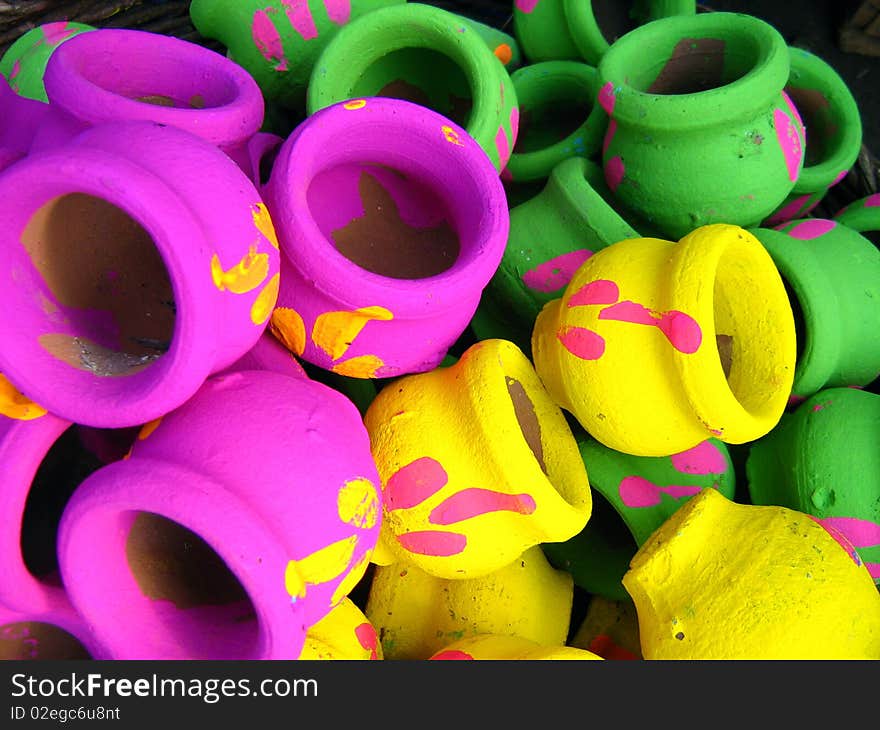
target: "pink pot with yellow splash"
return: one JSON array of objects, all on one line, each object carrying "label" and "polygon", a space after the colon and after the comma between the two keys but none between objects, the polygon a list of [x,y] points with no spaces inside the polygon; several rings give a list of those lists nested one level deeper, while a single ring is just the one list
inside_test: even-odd
[{"label": "pink pot with yellow splash", "polygon": [[9,315],[0,324],[3,343],[0,368],[20,390],[58,416],[92,427],[136,426],[169,412],[190,397],[211,373],[227,367],[253,347],[264,330],[277,297],[279,258],[272,222],[258,192],[242,171],[216,147],[182,130],[146,121],[100,125],[82,133],[62,148],[33,153],[0,176],[0,248],[5,265],[0,275]]},{"label": "pink pot with yellow splash", "polygon": [[483,290],[499,265],[507,239],[509,216],[503,187],[488,157],[465,131],[435,111],[398,99],[368,98],[340,103],[312,115],[283,143],[264,194],[277,230],[282,252],[281,290],[271,322],[272,331],[293,352],[319,367],[356,378],[388,377],[436,368],[473,316]]},{"label": "pink pot with yellow splash", "polygon": [[115,658],[176,659],[297,659],[304,645],[307,630],[343,601],[365,572],[378,535],[381,509],[377,474],[360,414],[347,398],[320,383],[267,371],[243,371],[211,378],[185,405],[145,428],[128,458],[101,468],[82,483],[65,510],[59,531],[59,560],[62,577],[73,602]]}]

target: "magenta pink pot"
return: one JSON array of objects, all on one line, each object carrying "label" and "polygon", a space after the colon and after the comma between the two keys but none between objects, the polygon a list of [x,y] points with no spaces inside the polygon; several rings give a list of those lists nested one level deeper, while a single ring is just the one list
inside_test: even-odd
[{"label": "magenta pink pot", "polygon": [[0,278],[5,315],[0,321],[0,369],[24,394],[64,419],[89,426],[115,428],[139,425],[171,411],[195,393],[208,375],[226,368],[253,347],[265,329],[277,295],[279,256],[271,219],[254,185],[228,157],[199,137],[172,127],[144,121],[98,125],[82,133],[61,148],[31,154],[0,175],[0,256],[5,263]]},{"label": "magenta pink pot", "polygon": [[281,141],[280,137],[259,132],[264,118],[264,98],[253,77],[243,68],[219,53],[200,45],[171,36],[139,30],[103,28],[71,38],[54,51],[45,70],[44,80],[50,111],[37,133],[33,145],[35,150],[58,145],[89,126],[112,121],[147,120],[181,128],[203,138],[232,157],[253,181],[258,174],[253,147],[269,139]]},{"label": "magenta pink pot", "polygon": [[488,156],[466,131],[436,112],[410,102],[388,98],[353,99],[323,109],[306,119],[282,145],[264,194],[277,229],[282,253],[281,291],[270,327],[283,343],[308,362],[343,375],[362,378],[387,377],[435,368],[473,317],[482,292],[499,265],[507,239],[509,215],[503,186]]},{"label": "magenta pink pot", "polygon": [[142,432],[128,459],[103,467],[85,480],[68,503],[59,532],[59,561],[62,577],[73,602],[115,659],[294,659],[299,656],[307,629],[340,603],[364,575],[377,540],[381,513],[379,482],[366,430],[355,406],[341,394],[317,382],[266,371],[244,371],[210,378],[191,400]]},{"label": "magenta pink pot", "polygon": [[6,609],[0,605],[0,660],[78,660],[101,659],[100,654],[93,653],[88,640],[81,637],[77,632],[82,629],[82,625],[72,628],[62,623],[56,623],[44,615],[37,615]]},{"label": "magenta pink pot", "polygon": [[41,102],[20,96],[13,91],[4,77],[0,75],[0,171],[27,154],[31,146],[35,132],[48,110],[48,106]]}]

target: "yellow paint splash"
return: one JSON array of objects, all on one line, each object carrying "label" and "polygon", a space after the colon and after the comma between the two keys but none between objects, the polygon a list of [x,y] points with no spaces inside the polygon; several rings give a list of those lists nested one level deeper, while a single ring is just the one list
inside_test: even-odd
[{"label": "yellow paint splash", "polygon": [[347,110],[357,110],[365,107],[367,103],[365,99],[359,99],[355,100],[349,101],[343,104],[343,107]]},{"label": "yellow paint splash", "polygon": [[288,593],[295,598],[303,598],[306,594],[307,585],[316,585],[331,581],[343,573],[351,561],[357,541],[357,536],[350,536],[326,546],[300,560],[291,560],[286,567],[285,576],[285,585]]},{"label": "yellow paint splash", "polygon": [[322,313],[317,319],[313,328],[312,335],[312,341],[334,360],[342,356],[348,349],[367,323],[372,320],[393,320],[393,314],[386,308],[379,306],[371,306],[358,309],[352,312],[346,311],[337,311]]},{"label": "yellow paint splash", "polygon": [[463,146],[463,145],[457,132],[451,127],[447,125],[442,125],[441,130],[446,140],[446,141],[456,145]]},{"label": "yellow paint splash", "polygon": [[279,249],[279,244],[273,222],[267,208],[264,203],[260,202],[252,205],[252,213],[254,225],[258,230],[269,242],[275,249]]},{"label": "yellow paint splash", "polygon": [[0,414],[12,419],[26,421],[35,419],[47,414],[47,410],[30,400],[14,387],[4,375],[0,374]]},{"label": "yellow paint splash", "polygon": [[138,434],[138,440],[143,440],[149,437],[158,427],[162,420],[162,416],[143,425]]},{"label": "yellow paint splash", "polygon": [[338,493],[337,502],[338,513],[341,520],[346,523],[362,529],[372,529],[376,524],[379,508],[379,500],[377,491],[373,483],[369,479],[361,477],[345,483]]},{"label": "yellow paint splash", "polygon": [[269,267],[269,258],[268,254],[256,252],[256,246],[252,245],[245,256],[230,269],[224,270],[217,254],[214,254],[211,260],[211,272],[215,286],[221,291],[227,290],[236,294],[241,294],[249,292],[257,288],[268,277]]},{"label": "yellow paint splash", "polygon": [[270,316],[277,300],[280,282],[280,274],[276,273],[269,281],[259,294],[252,305],[250,314],[252,322],[257,325],[263,325]]},{"label": "yellow paint splash", "polygon": [[301,356],[305,350],[306,340],[305,326],[301,315],[292,308],[284,307],[277,307],[272,313],[269,328],[273,335],[290,351],[296,355]]},{"label": "yellow paint splash", "polygon": [[385,364],[380,358],[374,355],[364,355],[355,357],[349,359],[332,365],[331,370],[336,373],[344,376],[364,379],[375,378],[378,370]]},{"label": "yellow paint splash", "polygon": [[368,550],[351,569],[347,575],[340,581],[331,598],[331,605],[334,606],[340,603],[345,597],[349,595],[358,583],[365,573],[369,563],[372,551]]}]

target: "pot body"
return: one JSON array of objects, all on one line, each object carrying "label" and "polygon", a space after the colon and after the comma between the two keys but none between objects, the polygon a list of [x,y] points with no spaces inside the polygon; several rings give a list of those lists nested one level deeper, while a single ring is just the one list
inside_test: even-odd
[{"label": "pot body", "polygon": [[440,651],[431,656],[430,660],[522,660],[526,661],[543,660],[601,660],[601,657],[589,651],[569,646],[544,646],[524,638],[500,634],[484,634],[452,642]]},{"label": "pot body", "polygon": [[880,230],[880,193],[875,193],[852,202],[836,213],[833,219],[855,230],[861,232],[872,232]]},{"label": "pot body", "polygon": [[307,633],[305,644],[299,660],[381,660],[385,658],[375,629],[365,615],[351,599],[346,597],[323,618],[312,626]]},{"label": "pot body", "polygon": [[0,149],[0,171],[27,155],[32,145],[35,132],[48,112],[48,105],[42,102],[24,97],[14,92],[5,78],[0,77]]},{"label": "pot body", "polygon": [[790,393],[796,358],[794,319],[782,279],[769,254],[752,234],[740,227],[718,224],[700,227],[676,243],[648,237],[619,241],[594,254],[578,270],[561,297],[544,306],[535,323],[531,344],[536,370],[556,403],[573,414],[589,434],[609,448],[639,456],[664,456],[685,451],[713,436],[726,443],[745,443],[766,434],[779,421]]}]

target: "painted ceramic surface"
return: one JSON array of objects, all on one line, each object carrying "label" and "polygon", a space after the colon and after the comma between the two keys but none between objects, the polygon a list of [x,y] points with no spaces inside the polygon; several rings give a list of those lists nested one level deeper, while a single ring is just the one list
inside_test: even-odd
[{"label": "painted ceramic surface", "polygon": [[756,228],[751,231],[770,253],[788,288],[790,299],[797,314],[798,355],[792,392],[796,400],[808,397],[826,386],[866,386],[880,374],[880,343],[875,335],[880,325],[880,252],[870,240],[839,221],[816,218],[807,218],[788,222],[777,229]]},{"label": "painted ceramic surface", "polygon": [[[71,626],[53,623],[44,616],[15,611],[0,607],[0,660],[35,661],[85,660],[100,659],[100,655],[90,643],[89,638],[78,633]],[[83,631],[83,625],[79,624],[78,629]]]},{"label": "painted ceramic surface", "polygon": [[350,23],[333,38],[318,58],[308,86],[307,110],[309,114],[342,101],[374,96],[401,98],[432,109],[466,130],[489,157],[498,174],[506,166],[518,135],[519,109],[514,86],[505,67],[470,24],[460,16],[430,5],[410,2],[380,9]]},{"label": "painted ceramic surface", "polygon": [[7,79],[13,91],[22,96],[44,102],[48,101],[43,81],[46,66],[51,55],[60,44],[72,37],[95,28],[86,24],[63,20],[39,25],[20,35],[16,41],[8,47],[0,59],[0,74]]},{"label": "painted ceramic surface", "polygon": [[796,218],[804,218],[822,201],[829,188],[840,182],[855,163],[862,145],[862,122],[857,104],[847,85],[834,68],[821,58],[803,49],[789,46],[790,75],[785,91],[802,120],[806,133],[803,167],[791,193],[781,206],[767,220],[765,225],[774,226]]},{"label": "painted ceramic surface", "polygon": [[501,181],[485,154],[464,130],[427,108],[399,99],[369,98],[340,103],[310,116],[282,146],[266,190],[267,203],[278,232],[282,255],[281,287],[270,325],[273,333],[294,353],[313,364],[345,377],[382,378],[430,370],[437,366],[467,326],[502,256],[510,222]]},{"label": "painted ceramic surface", "polygon": [[638,617],[635,607],[628,595],[625,600],[612,600],[599,596],[591,596],[588,603],[586,615],[570,641],[571,646],[588,650],[608,660],[642,660],[640,641]]},{"label": "painted ceramic surface", "polygon": [[0,76],[0,171],[27,155],[33,142],[34,135],[48,110],[48,106],[41,102],[23,97],[15,93],[4,78]]},{"label": "painted ceramic surface", "polygon": [[483,40],[509,73],[513,72],[522,66],[524,61],[519,44],[515,37],[496,27],[482,23],[471,18],[460,15]]},{"label": "painted ceramic surface", "polygon": [[136,426],[165,414],[188,399],[210,373],[222,370],[253,347],[264,331],[277,297],[279,278],[278,242],[264,202],[242,171],[217,148],[184,131],[147,122],[128,122],[94,126],[60,148],[33,154],[5,171],[0,181],[0,249],[6,265],[2,276],[8,304],[18,315],[0,323],[4,343],[0,368],[23,393],[65,419],[96,427]]},{"label": "painted ceramic surface", "polygon": [[753,660],[880,659],[880,597],[871,576],[852,546],[839,534],[835,536],[808,515],[782,507],[735,504],[713,489],[706,489],[687,502],[640,549],[623,581],[638,610],[641,645],[645,659],[749,659]]},{"label": "painted ceramic surface", "polygon": [[[779,207],[792,190],[802,171],[805,141],[804,129],[796,108],[784,91],[790,72],[789,52],[781,35],[763,20],[743,14],[715,12],[661,19],[642,26],[618,39],[598,65],[601,84],[598,100],[609,115],[609,127],[602,159],[608,185],[623,204],[659,227],[667,237],[677,239],[699,226],[715,223],[755,226]],[[701,173],[708,168],[714,171],[710,177]]]},{"label": "painted ceramic surface", "polygon": [[307,633],[305,643],[299,660],[380,660],[384,658],[376,631],[365,615],[351,599],[346,597],[323,618],[312,626]]},{"label": "painted ceramic surface", "polygon": [[676,243],[652,238],[628,239],[609,246],[590,257],[577,271],[561,297],[546,305],[537,318],[531,344],[536,370],[554,401],[573,415],[590,435],[609,448],[639,456],[665,456],[685,451],[712,437],[729,444],[749,442],[773,429],[783,412],[791,390],[796,358],[794,317],[779,273],[769,254],[752,234],[737,226],[716,224],[700,227]]},{"label": "painted ceramic surface", "polygon": [[191,21],[202,36],[220,41],[226,47],[228,57],[245,68],[258,84],[266,101],[288,110],[303,111],[309,78],[319,54],[340,28],[356,18],[385,6],[401,4],[404,0],[193,0],[189,9]]},{"label": "painted ceramic surface", "polygon": [[544,646],[520,637],[500,635],[485,634],[453,642],[429,658],[433,660],[600,660],[603,658],[589,651],[568,646]]},{"label": "painted ceramic surface", "polygon": [[400,379],[380,391],[364,416],[382,483],[384,508],[381,546],[373,560],[381,564],[396,562],[411,563],[439,578],[459,579],[483,576],[509,563],[528,548],[547,541],[562,541],[578,533],[590,519],[591,499],[588,478],[573,435],[562,412],[549,398],[529,361],[515,345],[505,340],[487,340],[471,346],[455,365]]},{"label": "painted ceramic surface", "polygon": [[811,515],[834,534],[840,533],[858,552],[859,556],[876,583],[880,584],[880,460],[876,447],[880,431],[880,395],[851,388],[828,388],[820,391],[799,405],[793,413],[785,414],[779,426],[751,447],[747,463],[749,493],[754,504],[782,506]]},{"label": "painted ceramic surface", "polygon": [[563,646],[567,635],[573,601],[573,585],[569,573],[553,569],[538,547],[526,551],[512,562],[487,575],[476,578],[439,578],[428,574],[411,564],[399,564],[376,567],[365,611],[379,634],[385,659],[427,659],[454,641],[483,634],[499,634],[517,637],[546,646]]},{"label": "painted ceramic surface", "polygon": [[308,630],[341,602],[364,575],[378,535],[381,507],[377,476],[360,414],[346,397],[316,382],[268,371],[245,371],[211,378],[189,402],[143,429],[128,458],[102,468],[85,480],[69,502],[60,526],[59,555],[62,576],[75,604],[116,658],[298,658]]},{"label": "painted ceramic surface", "polygon": [[880,231],[880,193],[875,193],[852,202],[835,214],[834,219],[852,229],[861,232],[869,232]]}]

